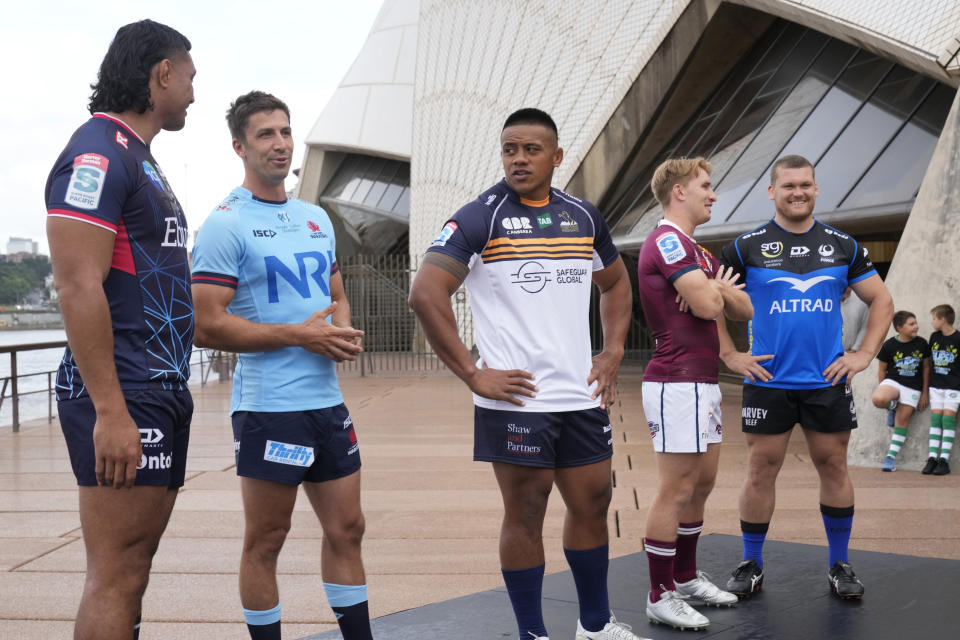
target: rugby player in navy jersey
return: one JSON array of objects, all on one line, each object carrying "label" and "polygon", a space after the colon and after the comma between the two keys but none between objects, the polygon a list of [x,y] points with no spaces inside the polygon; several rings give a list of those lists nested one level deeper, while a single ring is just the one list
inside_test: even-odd
[{"label": "rugby player in navy jersey", "polygon": [[370,640],[371,635],[361,543],[365,523],[360,501],[360,455],[354,427],[336,379],[336,361],[353,360],[360,351],[363,332],[350,327],[350,309],[337,261],[333,226],[323,208],[287,196],[283,186],[292,162],[293,140],[287,105],[273,95],[254,91],[237,98],[226,114],[234,151],[243,160],[244,180],[204,221],[194,247],[193,291],[197,318],[197,344],[240,353],[234,384],[231,413],[244,508],[245,528],[239,580],[242,609],[252,640],[281,640],[281,609],[276,574],[277,559],[291,524],[292,513],[301,483],[323,530],[321,569],[323,587],[345,640]]},{"label": "rugby player in navy jersey", "polygon": [[653,621],[684,629],[701,629],[710,624],[708,619],[689,605],[732,606],[738,597],[715,586],[697,566],[696,550],[704,519],[705,503],[715,483],[722,438],[721,394],[718,384],[719,348],[716,318],[722,314],[735,320],[750,320],[754,309],[732,269],[721,268],[711,253],[693,241],[694,228],[709,221],[715,196],[710,178],[711,164],[700,157],[668,159],[656,169],[650,187],[664,209],[664,217],[643,243],[638,260],[638,285],[641,304],[657,348],[644,372],[642,388],[644,412],[649,426],[658,466],[658,489],[648,514],[644,544],[648,559],[651,589],[646,601],[647,616]]},{"label": "rugby player in navy jersey", "polygon": [[[749,353],[738,352],[723,323],[719,321],[720,357],[730,369],[745,376],[742,406],[742,426],[748,448],[748,470],[739,501],[744,554],[726,588],[741,597],[748,597],[760,590],[764,580],[762,548],[774,510],[776,481],[794,425],[800,423],[820,482],[820,508],[829,546],[827,578],[832,592],[844,599],[860,599],[865,589],[851,567],[847,553],[854,512],[854,492],[846,466],[849,432],[857,426],[855,409],[849,387],[850,378],[867,367],[880,348],[893,314],[893,300],[869,259],[867,250],[851,237],[814,219],[813,213],[817,192],[813,166],[804,157],[792,155],[779,158],[772,167],[768,191],[775,208],[774,219],[723,247],[723,261],[740,273],[754,307]],[[869,307],[866,333],[858,350],[844,353],[842,343],[840,298],[848,285]]]},{"label": "rugby player in navy jersey", "polygon": [[93,116],[75,132],[51,170],[46,187],[47,229],[53,271],[69,343],[57,376],[58,412],[79,487],[79,512],[86,553],[87,576],[75,626],[75,639],[121,639],[138,638],[142,596],[147,586],[151,562],[184,479],[188,436],[193,407],[187,384],[194,327],[186,248],[187,227],[183,211],[150,150],[150,143],[161,130],[178,131],[184,127],[188,107],[193,101],[194,64],[189,53],[191,43],[176,30],[148,19],[119,28],[101,65],[88,107]]},{"label": "rugby player in navy jersey", "polygon": [[[607,591],[608,547],[607,513],[611,495],[612,428],[606,409],[615,398],[615,387],[631,311],[631,293],[628,274],[613,244],[603,217],[593,205],[551,187],[552,174],[563,158],[554,121],[543,111],[527,108],[509,115],[501,132],[499,149],[506,178],[453,214],[427,252],[411,288],[410,303],[437,355],[474,391],[474,460],[491,462],[506,507],[500,537],[501,568],[522,640],[548,637],[540,607],[544,562],[542,527],[549,494],[556,483],[567,509],[562,544],[576,583],[580,614],[575,636],[577,640],[636,640],[636,636],[611,614]],[[450,296],[464,283],[469,289],[480,361],[475,363],[459,336]],[[591,359],[589,303],[592,284],[600,289],[600,314],[604,334],[603,351]]]}]

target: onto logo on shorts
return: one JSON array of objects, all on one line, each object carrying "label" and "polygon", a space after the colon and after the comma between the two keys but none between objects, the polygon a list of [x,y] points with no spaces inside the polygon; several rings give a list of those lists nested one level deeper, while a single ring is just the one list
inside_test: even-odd
[{"label": "onto logo on shorts", "polygon": [[311,466],[314,460],[314,448],[267,440],[263,459],[267,461],[299,467],[307,467]]},{"label": "onto logo on shorts", "polygon": [[648,425],[650,432],[651,437],[655,437],[659,433],[660,429],[659,424],[653,421],[648,421]]}]

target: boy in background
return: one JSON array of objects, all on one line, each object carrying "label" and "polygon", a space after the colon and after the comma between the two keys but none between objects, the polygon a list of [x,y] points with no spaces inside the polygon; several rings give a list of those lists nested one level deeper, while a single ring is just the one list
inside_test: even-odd
[{"label": "boy in background", "polygon": [[950,305],[942,304],[931,309],[933,332],[930,338],[931,357],[933,364],[930,381],[931,424],[929,438],[929,457],[922,471],[923,474],[945,475],[950,473],[949,459],[955,435],[955,422],[957,410],[960,403],[960,359],[957,354],[960,349],[960,334],[953,326],[955,319],[954,309]]},{"label": "boy in background", "polygon": [[927,341],[917,336],[919,328],[916,317],[912,312],[900,310],[893,315],[893,327],[898,334],[884,342],[876,358],[880,361],[878,371],[879,384],[872,397],[873,405],[879,408],[887,408],[891,402],[898,401],[894,423],[894,431],[888,452],[882,463],[882,470],[888,473],[895,470],[895,459],[905,442],[910,418],[915,409],[924,409],[928,403],[928,396],[930,376],[930,349]]}]

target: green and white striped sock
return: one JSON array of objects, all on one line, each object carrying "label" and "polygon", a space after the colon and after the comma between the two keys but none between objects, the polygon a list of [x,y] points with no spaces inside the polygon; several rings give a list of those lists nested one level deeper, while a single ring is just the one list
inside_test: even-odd
[{"label": "green and white striped sock", "polygon": [[929,456],[935,458],[939,455],[942,437],[942,427],[941,429],[943,415],[932,413],[931,416],[931,424],[929,434]]},{"label": "green and white striped sock", "polygon": [[956,433],[955,416],[947,415],[942,415],[942,441],[940,451],[940,459],[949,460],[950,455]]},{"label": "green and white striped sock", "polygon": [[887,455],[894,457],[897,456],[906,439],[908,428],[906,427],[895,427],[893,435],[891,439],[890,446]]}]

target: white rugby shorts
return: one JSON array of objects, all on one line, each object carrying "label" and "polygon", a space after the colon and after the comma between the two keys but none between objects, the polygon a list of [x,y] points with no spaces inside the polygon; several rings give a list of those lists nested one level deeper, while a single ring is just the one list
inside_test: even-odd
[{"label": "white rugby shorts", "polygon": [[900,403],[916,408],[918,404],[921,393],[921,391],[910,388],[900,383],[889,378],[885,378],[880,384],[882,386],[890,386],[899,390],[899,397],[898,399]]},{"label": "white rugby shorts", "polygon": [[929,389],[930,401],[930,408],[933,410],[942,410],[956,413],[960,404],[960,390],[952,389],[945,389],[932,387]]},{"label": "white rugby shorts", "polygon": [[674,453],[705,453],[708,444],[722,442],[721,394],[718,384],[683,382],[643,382],[641,387],[643,405],[655,452]]}]

